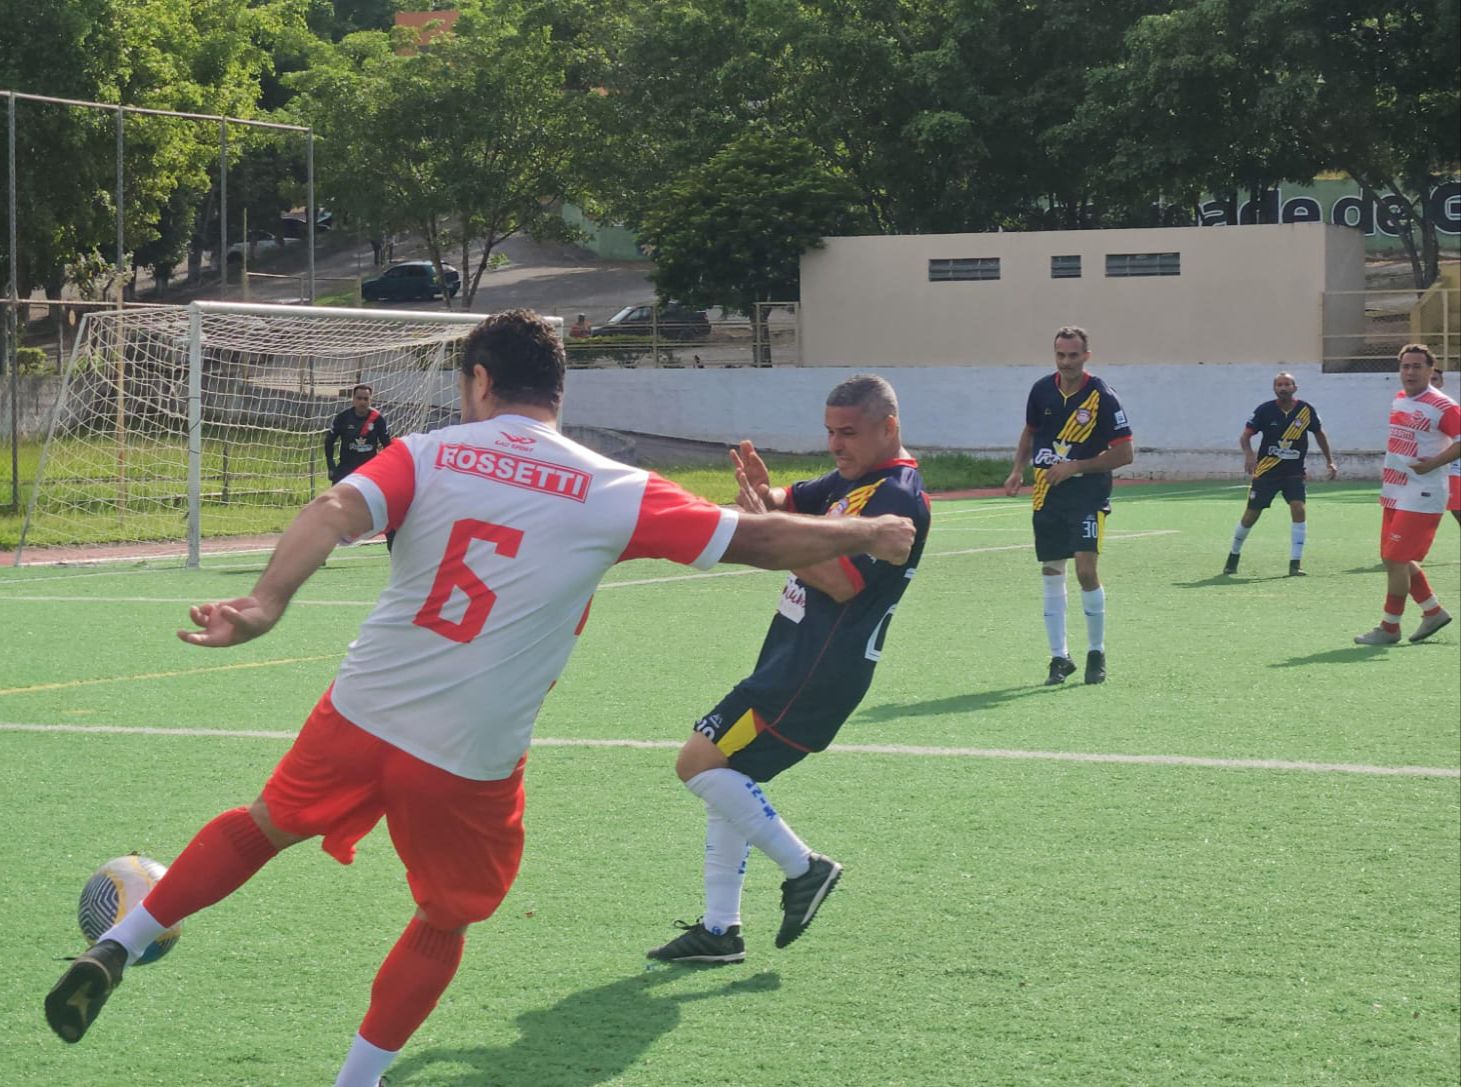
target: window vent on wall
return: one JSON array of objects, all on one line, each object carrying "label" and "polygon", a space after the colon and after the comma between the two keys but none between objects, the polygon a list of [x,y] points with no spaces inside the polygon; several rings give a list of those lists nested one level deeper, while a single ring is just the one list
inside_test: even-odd
[{"label": "window vent on wall", "polygon": [[1000,258],[959,258],[957,259],[930,259],[928,263],[928,278],[930,282],[980,280],[1000,280]]},{"label": "window vent on wall", "polygon": [[1051,279],[1070,278],[1080,278],[1082,274],[1081,263],[1081,255],[1060,255],[1051,257]]},{"label": "window vent on wall", "polygon": [[1180,253],[1174,252],[1161,253],[1113,254],[1106,255],[1106,277],[1176,276],[1181,274],[1180,261]]}]

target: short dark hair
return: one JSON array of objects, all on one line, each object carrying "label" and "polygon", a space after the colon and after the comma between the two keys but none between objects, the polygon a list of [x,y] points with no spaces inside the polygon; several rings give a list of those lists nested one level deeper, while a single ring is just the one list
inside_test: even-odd
[{"label": "short dark hair", "polygon": [[858,374],[840,383],[831,390],[826,400],[826,407],[860,407],[865,414],[880,419],[899,414],[896,395],[890,383],[879,375]]},{"label": "short dark hair", "polygon": [[373,393],[373,388],[370,384],[364,383],[358,383],[352,387],[351,392],[352,397],[362,389],[369,393]]},{"label": "short dark hair", "polygon": [[1397,354],[1397,364],[1401,361],[1406,354],[1417,353],[1426,357],[1429,366],[1434,367],[1438,365],[1436,357],[1431,349],[1423,343],[1409,343],[1402,347]]},{"label": "short dark hair", "polygon": [[1053,339],[1058,340],[1062,338],[1071,339],[1079,339],[1085,349],[1089,350],[1089,338],[1086,330],[1078,326],[1063,326],[1056,331]]},{"label": "short dark hair", "polygon": [[550,324],[536,313],[526,309],[516,309],[489,316],[467,336],[460,362],[460,370],[470,379],[476,366],[482,366],[491,379],[495,394],[500,400],[556,408],[560,405],[564,388],[565,357],[563,345]]}]

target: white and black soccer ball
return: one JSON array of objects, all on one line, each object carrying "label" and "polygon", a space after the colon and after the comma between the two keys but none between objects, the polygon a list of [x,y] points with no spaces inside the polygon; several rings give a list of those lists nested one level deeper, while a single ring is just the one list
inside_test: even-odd
[{"label": "white and black soccer ball", "polygon": [[[78,907],[78,921],[82,932],[89,944],[94,944],[102,935],[131,910],[140,904],[166,872],[166,867],[154,860],[134,853],[109,860],[94,872],[82,891]],[[171,950],[179,938],[181,929],[181,923],[168,930],[150,945],[135,965],[142,965],[154,962]]]}]

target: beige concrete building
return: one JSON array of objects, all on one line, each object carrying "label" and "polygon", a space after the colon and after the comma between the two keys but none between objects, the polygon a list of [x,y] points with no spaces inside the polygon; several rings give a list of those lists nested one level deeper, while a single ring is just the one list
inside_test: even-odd
[{"label": "beige concrete building", "polygon": [[1359,333],[1363,325],[1363,295],[1330,294],[1364,289],[1364,237],[1358,230],[1315,223],[1260,226],[826,238],[825,248],[805,253],[801,266],[801,360],[804,365],[865,367],[1049,365],[1051,333],[1062,324],[1081,325],[1091,332],[1092,346],[1104,364],[1295,364],[1324,358],[1324,339]]}]

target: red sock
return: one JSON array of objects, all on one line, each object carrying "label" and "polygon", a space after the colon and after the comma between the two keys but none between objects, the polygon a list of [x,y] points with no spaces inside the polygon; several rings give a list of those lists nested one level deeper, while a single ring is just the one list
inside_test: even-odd
[{"label": "red sock", "polygon": [[1410,597],[1418,604],[1423,604],[1432,597],[1432,590],[1427,578],[1422,570],[1418,570],[1412,574],[1409,584]]},{"label": "red sock", "polygon": [[188,916],[219,901],[241,886],[280,851],[263,833],[244,807],[222,813],[202,828],[169,868],[165,876],[147,896],[143,905],[160,924],[170,928]]},{"label": "red sock", "polygon": [[455,975],[462,956],[465,940],[463,933],[435,928],[418,918],[412,920],[383,963],[372,986],[370,1006],[360,1028],[360,1035],[372,1045],[390,1052],[398,1052],[429,1015]]}]

